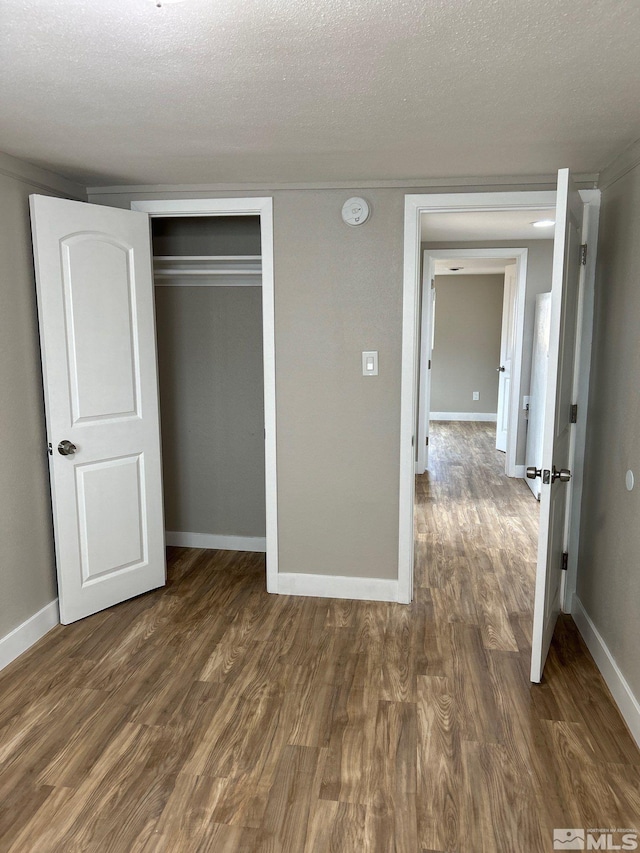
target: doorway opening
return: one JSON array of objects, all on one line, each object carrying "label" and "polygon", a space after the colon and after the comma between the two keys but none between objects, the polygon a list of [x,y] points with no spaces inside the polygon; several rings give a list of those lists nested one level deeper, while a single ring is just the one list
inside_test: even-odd
[{"label": "doorway opening", "polygon": [[175,546],[264,552],[266,548],[264,474],[264,405],[263,382],[260,223],[258,217],[157,217],[152,220],[152,234],[166,542]]},{"label": "doorway opening", "polygon": [[266,552],[267,591],[277,592],[277,491],[276,484],[273,241],[271,199],[249,198],[132,202],[132,209],[146,211],[151,219],[156,313],[166,533],[167,544],[187,547]]},{"label": "doorway opening", "polygon": [[[524,339],[528,249],[518,247],[477,249],[442,249],[424,248],[420,302],[420,359],[418,383],[418,409],[416,474],[422,474],[428,467],[430,421],[442,420],[492,422],[496,424],[496,448],[504,453],[504,466],[507,476],[523,478],[525,471],[519,440],[526,427],[526,400],[520,401]],[[433,349],[437,338],[439,342],[438,350]]]},{"label": "doorway opening", "polygon": [[[531,477],[539,477],[543,485],[536,565],[531,660],[531,681],[539,681],[559,609],[570,610],[572,590],[562,569],[568,567],[567,547],[573,551],[573,574],[571,580],[575,585],[582,459],[584,454],[584,432],[578,433],[568,417],[576,402],[586,410],[588,391],[589,350],[594,268],[584,266],[587,254],[582,240],[595,246],[597,231],[597,192],[579,192],[573,184],[568,170],[559,170],[557,192],[519,192],[406,196],[405,205],[405,267],[403,313],[403,368],[402,373],[399,568],[399,591],[402,600],[411,601],[414,593],[414,531],[421,523],[415,516],[415,473],[419,399],[421,262],[423,249],[483,248],[508,245],[503,239],[496,243],[478,231],[476,214],[483,213],[489,219],[520,220],[531,229],[539,219],[554,219],[550,272],[543,289],[552,291],[552,317],[549,356],[550,367],[545,395],[544,448],[544,469],[532,469]],[[432,233],[425,242],[422,229],[429,217],[459,226],[458,235]],[[524,354],[531,350],[535,294],[526,293],[525,316],[529,315],[529,347],[524,334]],[[474,469],[459,459],[456,473],[463,475],[462,485],[474,476]],[[471,499],[471,510],[487,508],[482,488]],[[529,248],[528,269],[532,270],[532,244],[515,237],[513,246]],[[516,464],[524,465],[526,430],[521,438]],[[516,481],[521,491],[532,501],[524,482]],[[522,384],[515,400],[523,401]],[[456,522],[449,517],[448,523],[456,533]],[[593,202],[593,216],[584,211]],[[487,596],[481,596],[478,607],[482,608]],[[460,557],[470,559],[464,549]],[[573,490],[574,473],[578,482]]]}]

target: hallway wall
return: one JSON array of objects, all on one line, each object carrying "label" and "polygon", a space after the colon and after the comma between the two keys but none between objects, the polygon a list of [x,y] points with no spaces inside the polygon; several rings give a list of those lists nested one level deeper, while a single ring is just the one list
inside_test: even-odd
[{"label": "hallway wall", "polygon": [[[497,413],[498,377],[495,367],[499,364],[504,282],[504,274],[486,275],[440,275],[435,277],[436,302],[434,347],[432,354],[431,387],[431,411],[458,413]],[[473,391],[479,391],[479,400],[473,400]]]}]

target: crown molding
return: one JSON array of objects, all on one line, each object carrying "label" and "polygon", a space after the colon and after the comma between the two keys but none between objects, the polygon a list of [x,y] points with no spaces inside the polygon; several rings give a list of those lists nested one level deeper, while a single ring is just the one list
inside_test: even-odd
[{"label": "crown molding", "polygon": [[[555,189],[557,175],[546,175],[439,178],[432,179],[420,178],[399,180],[314,182],[284,183],[279,182],[267,183],[230,183],[139,185],[93,186],[87,188],[87,195],[112,195],[199,193],[235,192],[245,193],[283,190],[347,190],[370,189],[409,189],[416,191],[480,188],[485,191],[491,188],[508,189],[520,189],[533,187],[539,189]],[[598,182],[598,173],[587,173],[574,176],[574,182],[581,188],[594,188]]]},{"label": "crown molding", "polygon": [[640,138],[622,151],[601,173],[598,185],[598,189],[605,189],[610,186],[637,166],[640,165]]},{"label": "crown molding", "polygon": [[87,195],[84,187],[64,177],[7,154],[0,152],[0,174],[14,179],[40,190],[53,191],[78,200],[85,200]]}]

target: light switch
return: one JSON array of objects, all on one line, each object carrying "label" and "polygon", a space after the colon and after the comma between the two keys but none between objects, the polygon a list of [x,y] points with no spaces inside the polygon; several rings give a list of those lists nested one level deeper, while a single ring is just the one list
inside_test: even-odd
[{"label": "light switch", "polygon": [[367,352],[362,352],[362,372],[363,376],[378,376],[378,351],[369,351]]}]

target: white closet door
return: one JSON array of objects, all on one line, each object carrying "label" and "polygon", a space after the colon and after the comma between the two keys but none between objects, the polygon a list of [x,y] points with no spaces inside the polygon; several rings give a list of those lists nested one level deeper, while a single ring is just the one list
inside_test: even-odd
[{"label": "white closet door", "polygon": [[147,214],[41,196],[30,196],[42,355],[61,621],[69,623],[165,583],[165,565],[154,310],[149,227]]}]

